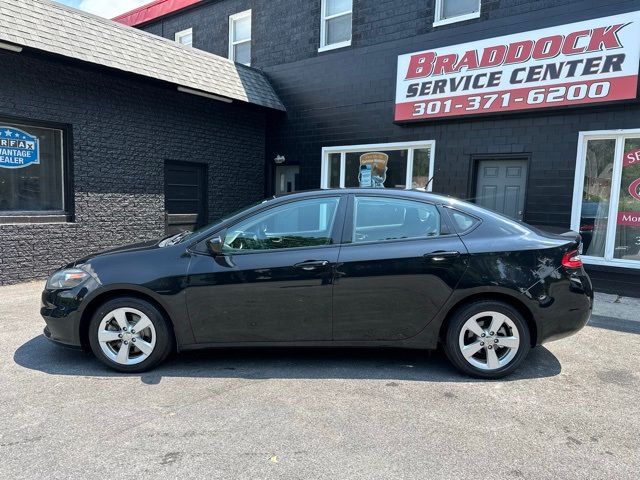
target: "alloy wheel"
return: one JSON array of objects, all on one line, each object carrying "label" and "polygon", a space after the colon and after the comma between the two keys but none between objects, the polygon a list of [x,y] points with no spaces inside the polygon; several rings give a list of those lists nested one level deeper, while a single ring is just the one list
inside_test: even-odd
[{"label": "alloy wheel", "polygon": [[150,318],[138,309],[125,307],[113,310],[103,317],[98,327],[98,342],[103,353],[112,361],[121,365],[136,365],[147,359],[152,353],[156,344],[156,330]]},{"label": "alloy wheel", "polygon": [[509,364],[514,358],[520,346],[520,334],[514,322],[506,315],[493,311],[486,311],[474,315],[465,322],[459,334],[459,348],[466,361],[474,367],[487,371],[497,370]]}]

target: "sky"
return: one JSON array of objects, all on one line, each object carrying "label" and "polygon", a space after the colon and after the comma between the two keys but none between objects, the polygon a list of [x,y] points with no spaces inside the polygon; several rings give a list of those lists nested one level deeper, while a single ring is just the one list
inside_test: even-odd
[{"label": "sky", "polygon": [[108,18],[111,18],[127,11],[131,10],[151,1],[153,0],[55,0],[60,3]]}]

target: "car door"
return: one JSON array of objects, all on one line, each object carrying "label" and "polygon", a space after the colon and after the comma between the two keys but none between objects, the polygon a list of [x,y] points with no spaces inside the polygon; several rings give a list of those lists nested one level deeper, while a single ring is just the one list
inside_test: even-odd
[{"label": "car door", "polygon": [[253,214],[222,232],[223,240],[222,252],[218,255],[195,253],[189,267],[188,286],[186,295],[189,314],[196,339],[199,343],[232,342],[288,342],[332,340],[331,300],[334,271],[339,253],[339,241],[343,223],[347,197],[327,195],[282,203]]},{"label": "car door", "polygon": [[334,289],[334,341],[370,341],[406,339],[416,335],[432,320],[451,295],[467,266],[467,251],[460,238],[451,231],[444,216],[445,212],[433,204],[416,200],[363,193],[353,196],[346,216],[344,244],[340,253]]}]

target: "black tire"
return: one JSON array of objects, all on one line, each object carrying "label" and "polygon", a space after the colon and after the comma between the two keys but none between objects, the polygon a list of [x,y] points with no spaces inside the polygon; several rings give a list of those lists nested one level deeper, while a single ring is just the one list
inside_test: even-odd
[{"label": "black tire", "polygon": [[[517,309],[508,304],[497,301],[477,301],[466,306],[455,312],[450,320],[446,334],[444,349],[447,356],[453,365],[460,371],[475,378],[490,379],[496,379],[504,377],[515,371],[526,357],[531,348],[530,332],[526,321]],[[518,329],[520,341],[514,357],[504,366],[490,370],[484,370],[473,365],[466,360],[459,345],[459,336],[466,322],[474,316],[483,312],[496,312],[507,316]]]},{"label": "black tire", "polygon": [[[106,302],[98,307],[91,319],[89,327],[89,340],[91,348],[96,358],[109,367],[120,372],[129,373],[141,373],[154,368],[166,359],[173,352],[174,342],[174,337],[167,320],[159,310],[152,304],[144,300],[133,297],[120,297]],[[144,313],[152,323],[155,330],[155,346],[146,359],[135,365],[126,365],[118,363],[107,356],[103,351],[98,340],[98,332],[101,322],[106,315],[119,308],[132,308]]]}]

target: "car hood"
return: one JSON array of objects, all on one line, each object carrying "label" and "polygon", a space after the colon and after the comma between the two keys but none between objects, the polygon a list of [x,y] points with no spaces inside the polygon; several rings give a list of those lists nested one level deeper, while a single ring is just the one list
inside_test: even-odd
[{"label": "car hood", "polygon": [[93,254],[87,256],[76,260],[68,264],[63,268],[71,268],[88,263],[92,260],[98,257],[102,257],[117,254],[133,252],[138,252],[148,250],[153,250],[159,248],[159,240],[149,240],[151,241],[140,242],[133,244],[117,247]]}]

